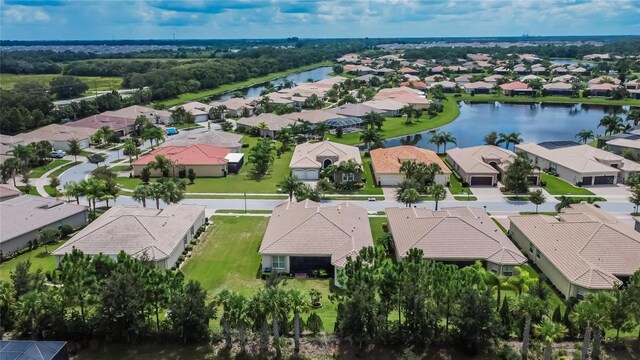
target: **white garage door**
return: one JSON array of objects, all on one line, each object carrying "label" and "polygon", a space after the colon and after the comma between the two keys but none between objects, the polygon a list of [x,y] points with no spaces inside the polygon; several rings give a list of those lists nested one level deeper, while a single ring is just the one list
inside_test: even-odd
[{"label": "white garage door", "polygon": [[401,182],[404,180],[404,175],[380,175],[380,186],[396,186]]},{"label": "white garage door", "polygon": [[291,173],[295,176],[300,180],[318,180],[319,176],[318,172],[317,170],[309,169],[296,169]]}]

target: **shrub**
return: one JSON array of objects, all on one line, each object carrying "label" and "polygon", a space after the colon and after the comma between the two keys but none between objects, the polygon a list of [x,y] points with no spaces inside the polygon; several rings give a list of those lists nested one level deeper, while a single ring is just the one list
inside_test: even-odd
[{"label": "shrub", "polygon": [[180,263],[184,261],[185,257],[185,255],[180,255],[178,258],[178,263]]},{"label": "shrub", "polygon": [[309,316],[306,322],[306,327],[311,333],[315,335],[319,333],[323,330],[323,323],[322,319],[318,316],[316,312],[312,312]]},{"label": "shrub", "polygon": [[540,182],[540,186],[542,187],[546,187],[547,183],[546,182],[541,180]]},{"label": "shrub", "polygon": [[576,184],[577,187],[582,187],[583,184],[582,181],[578,181]]},{"label": "shrub", "polygon": [[197,240],[194,238],[195,239],[191,240],[190,244],[192,245],[196,245],[197,244]]},{"label": "shrub", "polygon": [[72,226],[68,224],[62,224],[59,228],[60,233],[64,236],[68,236],[69,234],[73,233],[74,230]]},{"label": "shrub", "polygon": [[186,177],[186,175],[187,173],[185,169],[180,169],[178,173],[178,177],[181,179],[187,178]]},{"label": "shrub", "polygon": [[249,146],[249,144],[243,143],[242,146],[242,148],[248,148]]}]

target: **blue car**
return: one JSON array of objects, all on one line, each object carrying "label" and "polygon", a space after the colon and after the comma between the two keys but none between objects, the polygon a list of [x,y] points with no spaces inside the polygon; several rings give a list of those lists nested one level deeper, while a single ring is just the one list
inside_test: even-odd
[{"label": "blue car", "polygon": [[174,135],[179,133],[179,130],[174,127],[170,127],[166,129],[166,134],[169,136]]}]

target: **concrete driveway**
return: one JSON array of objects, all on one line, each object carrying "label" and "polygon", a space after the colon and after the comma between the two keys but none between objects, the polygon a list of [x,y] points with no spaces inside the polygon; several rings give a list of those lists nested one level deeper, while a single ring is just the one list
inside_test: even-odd
[{"label": "concrete driveway", "polygon": [[585,188],[592,192],[596,195],[604,198],[611,199],[627,199],[631,192],[623,185],[603,185],[601,186],[592,186]]},{"label": "concrete driveway", "polygon": [[385,186],[386,187],[382,187],[382,189],[385,201],[395,201],[396,197],[396,189],[395,187]]},{"label": "concrete driveway", "polygon": [[487,186],[475,186],[470,189],[479,201],[504,201],[504,195],[500,192],[499,187]]}]

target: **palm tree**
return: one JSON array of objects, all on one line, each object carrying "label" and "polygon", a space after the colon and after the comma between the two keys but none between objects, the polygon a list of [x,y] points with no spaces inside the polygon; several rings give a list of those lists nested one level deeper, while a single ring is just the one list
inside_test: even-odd
[{"label": "palm tree", "polygon": [[418,164],[414,161],[406,160],[404,161],[403,161],[400,168],[400,172],[405,174],[406,178],[411,179],[413,178],[418,169]]},{"label": "palm tree", "polygon": [[381,139],[381,135],[376,130],[369,128],[368,128],[361,132],[360,136],[360,140],[364,142],[367,146],[368,149],[371,149],[371,145],[377,142]]},{"label": "palm tree", "polygon": [[45,251],[48,255],[48,245],[53,243],[60,239],[60,233],[57,229],[53,228],[45,228],[40,230],[38,234],[37,240],[39,244],[41,244],[45,245]]},{"label": "palm tree", "polygon": [[225,338],[226,349],[230,349],[232,346],[231,329],[230,306],[230,302],[232,295],[231,291],[227,289],[222,289],[215,297],[215,304],[218,306],[222,306],[223,310],[223,314],[221,318],[221,322],[223,330],[223,335]]},{"label": "palm tree", "polygon": [[299,180],[297,176],[293,175],[289,175],[282,181],[278,184],[278,186],[283,192],[287,193],[289,197],[289,201],[292,201],[293,197],[293,195],[300,187],[302,183]]},{"label": "palm tree", "polygon": [[22,166],[20,162],[21,161],[16,158],[12,157],[10,157],[2,164],[3,168],[7,170],[11,176],[13,183],[14,187],[16,186],[16,182],[15,177],[21,170]]},{"label": "palm tree", "polygon": [[534,333],[536,336],[540,337],[545,344],[544,360],[551,360],[552,352],[552,345],[555,341],[564,337],[567,332],[567,328],[563,325],[552,321],[548,316],[544,316],[540,324],[533,325]]},{"label": "palm tree", "polygon": [[587,140],[593,139],[595,138],[594,133],[592,130],[582,129],[577,135],[576,133],[576,138],[577,138],[585,144],[589,141]]},{"label": "palm tree", "polygon": [[531,277],[530,273],[519,266],[515,266],[514,269],[515,275],[512,275],[508,280],[509,284],[514,287],[520,297],[524,292],[528,291],[529,287],[536,280]]},{"label": "palm tree", "polygon": [[437,212],[438,208],[439,201],[444,200],[446,197],[446,191],[444,185],[438,184],[434,184],[429,187],[427,192],[432,196],[434,197],[435,205],[435,209]]},{"label": "palm tree", "polygon": [[77,161],[77,155],[81,155],[80,154],[82,150],[80,144],[80,143],[77,139],[73,138],[67,141],[67,153],[74,156],[74,161],[78,162]]},{"label": "palm tree", "polygon": [[498,145],[502,143],[506,144],[505,145],[505,149],[508,149],[510,144],[514,144],[515,145],[520,144],[523,140],[520,133],[518,132],[513,132],[508,134],[502,133],[499,134],[499,139],[497,142]]},{"label": "palm tree", "polygon": [[260,329],[260,337],[259,344],[260,352],[264,353],[268,351],[268,342],[269,338],[268,323],[268,317],[271,310],[266,291],[266,289],[262,289],[252,297],[249,303],[249,310],[251,314],[251,318],[255,320],[254,327]]},{"label": "palm tree", "polygon": [[162,186],[161,193],[161,198],[164,203],[168,205],[170,204],[177,203],[184,199],[186,185],[184,181],[173,178],[162,178],[157,181]]},{"label": "palm tree", "polygon": [[129,158],[129,162],[130,166],[132,166],[132,158],[135,154],[136,158],[136,160],[141,152],[138,148],[135,143],[132,139],[128,139],[124,141],[123,151]]},{"label": "palm tree", "polygon": [[613,134],[620,131],[620,129],[624,129],[623,119],[614,114],[607,114],[599,121],[598,127],[604,127],[605,131],[604,135]]},{"label": "palm tree", "polygon": [[288,294],[278,287],[276,286],[266,288],[266,297],[269,308],[269,315],[272,321],[274,342],[276,350],[276,357],[281,359],[281,355],[280,323],[286,321],[289,312],[288,303]]},{"label": "palm tree", "polygon": [[517,306],[519,312],[525,316],[525,321],[523,333],[523,340],[521,352],[522,359],[527,359],[529,347],[531,326],[532,318],[539,316],[545,311],[545,305],[543,301],[537,297],[529,294],[524,294],[518,299]]},{"label": "palm tree", "polygon": [[602,291],[589,294],[584,302],[587,302],[592,309],[591,311],[590,324],[593,329],[593,348],[592,359],[597,360],[601,359],[601,343],[603,335],[603,331],[611,327],[610,309],[614,304],[613,298],[610,292],[604,292]]},{"label": "palm tree", "polygon": [[263,112],[268,113],[270,113],[272,109],[271,103],[270,99],[266,96],[262,96],[257,103],[258,106],[262,108]]},{"label": "palm tree", "polygon": [[378,113],[371,111],[363,117],[363,124],[373,129],[375,126],[379,131],[383,125],[384,121],[385,120],[383,116]]},{"label": "palm tree", "polygon": [[155,200],[156,204],[156,208],[159,209],[160,203],[160,201],[163,197],[165,188],[162,183],[156,182],[155,182],[148,185],[145,185],[149,187],[149,193],[153,195],[151,197]]},{"label": "palm tree", "polygon": [[410,207],[414,204],[419,202],[420,200],[420,195],[416,189],[414,188],[408,188],[401,191],[399,189],[397,192],[397,200],[404,203],[406,207]]},{"label": "palm tree", "polygon": [[294,352],[297,354],[300,350],[300,339],[301,333],[300,314],[309,311],[309,305],[302,293],[297,289],[291,289],[288,294],[288,300],[289,304],[294,314]]},{"label": "palm tree", "polygon": [[329,125],[328,125],[324,122],[320,122],[315,125],[315,131],[318,136],[323,140],[325,135],[329,130]]},{"label": "palm tree", "polygon": [[168,176],[169,172],[172,167],[173,164],[171,160],[167,159],[165,156],[161,155],[156,155],[155,160],[149,163],[148,166],[153,169],[158,170],[159,170],[162,176],[164,177]]},{"label": "palm tree", "polygon": [[636,108],[632,108],[627,114],[626,119],[627,122],[633,122],[633,127],[637,127],[640,122],[640,109]]},{"label": "palm tree", "polygon": [[96,208],[96,199],[100,199],[105,194],[106,186],[105,181],[94,178],[90,178],[83,183],[84,193],[93,206],[93,211],[95,214]]},{"label": "palm tree", "polygon": [[34,152],[32,147],[28,145],[17,144],[13,146],[11,152],[15,158],[19,159],[22,163],[22,170],[28,169],[29,163],[34,156]]},{"label": "palm tree", "polygon": [[412,119],[416,113],[416,111],[413,105],[409,104],[404,106],[401,110],[401,112],[406,118],[405,124],[409,125],[410,124],[412,123]]},{"label": "palm tree", "polygon": [[73,197],[75,198],[78,205],[79,205],[79,200],[80,196],[84,196],[85,195],[85,191],[82,185],[82,181],[81,183],[77,183],[73,181],[70,181],[64,184],[65,195]]},{"label": "palm tree", "polygon": [[581,360],[585,360],[589,358],[589,346],[591,342],[592,329],[592,320],[594,317],[596,310],[591,302],[583,301],[575,305],[570,315],[570,321],[578,327],[584,329],[583,341],[581,355]]},{"label": "palm tree", "polygon": [[500,306],[501,302],[501,291],[504,287],[508,285],[507,279],[505,276],[496,274],[490,271],[485,271],[485,275],[484,280],[487,286],[492,289],[495,288],[497,291],[496,304],[497,302],[496,311],[499,311]]},{"label": "palm tree", "polygon": [[498,142],[498,135],[496,131],[493,131],[484,136],[484,141],[485,145],[489,145],[496,146],[498,145],[497,140]]},{"label": "palm tree", "polygon": [[559,203],[556,204],[555,207],[556,212],[560,212],[562,209],[570,206],[574,203],[573,199],[564,195],[562,195],[559,200]]},{"label": "palm tree", "polygon": [[131,197],[134,200],[142,203],[143,207],[146,207],[146,200],[147,198],[151,198],[153,197],[153,193],[151,187],[148,185],[141,184],[141,185],[136,186]]},{"label": "palm tree", "polygon": [[246,297],[241,294],[236,293],[232,293],[228,303],[229,309],[229,319],[232,327],[238,329],[238,338],[240,345],[240,352],[243,353],[246,351],[247,336],[246,332],[249,325],[248,315],[249,313],[249,302]]},{"label": "palm tree", "polygon": [[441,145],[444,144],[445,140],[444,141],[443,133],[437,132],[438,133],[434,133],[428,142],[433,144],[436,145],[437,149],[436,153],[440,153],[440,151],[439,150]]},{"label": "palm tree", "polygon": [[457,139],[449,132],[445,132],[443,133],[442,134],[442,138],[444,147],[444,151],[446,154],[447,144],[449,143],[453,143],[451,144],[457,145]]}]

